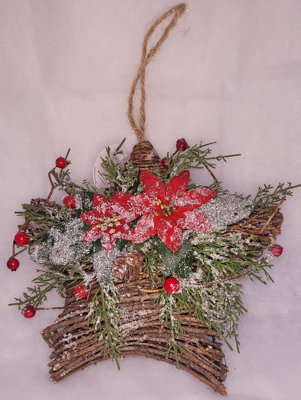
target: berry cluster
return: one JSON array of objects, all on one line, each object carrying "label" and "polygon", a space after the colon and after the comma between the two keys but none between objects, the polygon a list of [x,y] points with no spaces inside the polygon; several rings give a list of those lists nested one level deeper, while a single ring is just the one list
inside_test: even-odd
[{"label": "berry cluster", "polygon": [[[13,245],[13,255],[8,259],[7,264],[7,268],[11,270],[11,271],[15,271],[19,268],[20,264],[19,260],[15,257],[16,255],[15,246],[20,246],[24,247],[30,243],[30,239],[27,234],[27,233],[21,230],[21,231],[17,232],[14,238]],[[29,304],[22,309],[21,314],[26,318],[31,318],[35,316],[36,312],[36,308]],[[65,169],[70,162],[66,158],[62,157],[58,157],[55,162],[55,168]],[[74,209],[76,206],[76,199],[72,196],[65,196],[62,202],[65,206]],[[79,291],[79,297],[83,298],[87,297],[88,293],[87,291],[83,291],[84,286],[79,286],[80,290]]]},{"label": "berry cluster", "polygon": [[[172,154],[176,154],[179,151],[184,151],[189,148],[189,146],[185,139],[183,138],[176,140],[176,151]],[[169,167],[167,161],[167,157],[164,157],[161,161],[162,166],[166,169],[170,168]]]}]

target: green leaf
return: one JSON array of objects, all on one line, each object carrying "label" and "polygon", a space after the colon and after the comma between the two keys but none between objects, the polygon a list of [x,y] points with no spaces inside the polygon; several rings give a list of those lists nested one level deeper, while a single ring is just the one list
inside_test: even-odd
[{"label": "green leaf", "polygon": [[125,247],[127,245],[128,241],[124,240],[116,239],[116,248],[120,251],[122,251]]},{"label": "green leaf", "polygon": [[100,240],[97,240],[93,242],[92,247],[92,252],[95,253],[96,253],[102,250],[102,245]]},{"label": "green leaf", "polygon": [[161,258],[166,267],[170,270],[170,273],[179,277],[183,278],[187,278],[192,271],[193,267],[192,263],[193,259],[193,253],[191,245],[188,241],[184,241],[180,249],[175,253],[174,253],[157,238],[154,242],[155,247]]}]

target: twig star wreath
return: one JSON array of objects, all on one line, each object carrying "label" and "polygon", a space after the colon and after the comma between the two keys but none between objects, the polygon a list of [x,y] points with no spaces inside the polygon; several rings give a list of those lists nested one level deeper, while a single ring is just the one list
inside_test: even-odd
[{"label": "twig star wreath", "polygon": [[[65,300],[65,306],[54,323],[42,331],[43,338],[53,350],[49,362],[51,380],[58,381],[81,369],[110,357],[119,365],[119,359],[127,355],[141,355],[170,363],[189,372],[223,395],[227,393],[223,383],[227,372],[221,343],[239,346],[237,331],[239,317],[246,311],[242,301],[241,278],[250,277],[265,282],[269,280],[270,259],[281,255],[283,249],[276,241],[283,219],[280,209],[281,204],[297,185],[280,183],[277,187],[266,185],[259,188],[255,197],[228,193],[212,172],[216,163],[236,155],[212,156],[212,143],[189,146],[184,138],[176,140],[176,150],[161,160],[150,143],[145,138],[145,74],[147,66],[185,10],[185,4],[179,4],[156,20],[145,36],[139,69],[130,90],[128,116],[139,141],[128,158],[123,157],[123,140],[119,146],[108,147],[99,159],[94,169],[94,187],[85,180],[81,186],[71,180],[69,168],[69,150],[65,157],[57,158],[55,166],[48,173],[51,189],[47,198],[34,199],[28,204],[22,204],[23,211],[16,213],[26,219],[14,237],[13,254],[6,264],[13,272],[19,268],[18,254],[26,250],[33,261],[41,265],[31,288],[13,303],[19,307],[26,318],[32,318],[54,288]],[[211,186],[203,187],[191,181],[189,170],[205,168],[213,179]],[[157,43],[148,50],[149,39],[156,29],[166,18],[169,22]],[[67,193],[61,204],[51,201],[51,195],[56,188]],[[134,97],[140,92],[139,112],[135,114]]]}]

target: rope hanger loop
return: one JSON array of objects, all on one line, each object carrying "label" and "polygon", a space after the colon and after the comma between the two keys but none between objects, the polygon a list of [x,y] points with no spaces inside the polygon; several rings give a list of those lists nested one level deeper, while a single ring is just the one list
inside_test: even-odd
[{"label": "rope hanger loop", "polygon": [[[154,22],[145,35],[143,42],[141,58],[137,73],[133,81],[128,100],[128,119],[139,141],[140,142],[145,140],[145,122],[146,118],[145,113],[145,103],[146,99],[145,92],[145,74],[147,66],[168,36],[170,31],[175,27],[179,18],[183,15],[186,10],[186,4],[181,3],[167,11],[158,18]],[[156,44],[147,52],[147,46],[152,35],[159,25],[170,16],[172,16],[171,20],[164,30]],[[138,89],[138,83],[140,86],[140,105],[138,115],[135,117],[134,102],[134,96]]]}]

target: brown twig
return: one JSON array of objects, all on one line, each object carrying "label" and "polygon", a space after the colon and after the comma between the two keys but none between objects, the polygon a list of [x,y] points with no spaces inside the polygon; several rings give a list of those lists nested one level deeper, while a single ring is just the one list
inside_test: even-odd
[{"label": "brown twig", "polygon": [[56,186],[52,179],[52,175],[54,177],[58,184],[60,184],[60,181],[56,173],[55,172],[55,167],[48,172],[48,177],[51,185],[51,189],[48,195],[47,200],[48,201],[49,201],[51,197]]},{"label": "brown twig", "polygon": [[269,224],[278,212],[280,207],[285,200],[287,198],[283,197],[285,198],[282,198],[275,208],[273,212],[264,225],[259,232],[259,234],[262,234],[268,226]]},{"label": "brown twig", "polygon": [[218,182],[218,180],[212,171],[207,164],[204,164],[205,167],[211,176],[214,180],[216,182]]},{"label": "brown twig", "polygon": [[240,274],[237,274],[227,278],[222,279],[209,282],[200,284],[196,284],[192,286],[194,287],[209,287],[213,286],[217,284],[220,284],[228,282],[249,276],[251,273],[251,271],[250,270],[246,270],[246,271]]},{"label": "brown twig", "polygon": [[162,293],[163,291],[163,289],[144,289],[138,286],[141,292],[146,293]]}]

